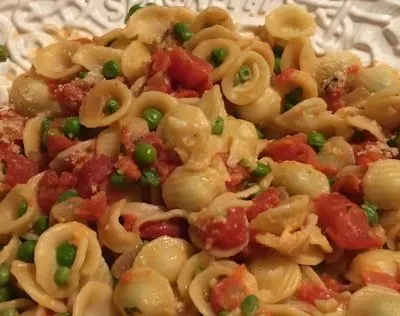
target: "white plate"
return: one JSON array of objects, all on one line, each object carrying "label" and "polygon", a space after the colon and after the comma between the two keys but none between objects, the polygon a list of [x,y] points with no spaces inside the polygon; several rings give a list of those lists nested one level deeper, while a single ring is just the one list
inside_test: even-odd
[{"label": "white plate", "polygon": [[[142,1],[149,2],[170,6],[186,6],[196,10],[201,10],[212,5],[222,7],[230,11],[237,22],[244,28],[264,23],[265,14],[281,4],[294,3],[302,5],[315,14],[319,28],[314,38],[314,45],[318,55],[330,50],[353,50],[361,56],[365,64],[369,64],[374,60],[383,61],[393,66],[400,68],[400,0],[164,0]],[[122,25],[128,8],[139,1],[119,0],[0,0],[0,43],[6,43],[9,49],[11,57],[8,62],[0,66],[0,104],[7,99],[6,88],[16,75],[29,68],[36,48],[47,44],[59,36],[63,36],[75,33],[77,29],[83,32],[98,35],[108,30]]]}]

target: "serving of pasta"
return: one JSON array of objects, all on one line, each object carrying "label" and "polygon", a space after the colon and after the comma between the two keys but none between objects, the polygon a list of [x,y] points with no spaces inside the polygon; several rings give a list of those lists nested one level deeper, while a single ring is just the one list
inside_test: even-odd
[{"label": "serving of pasta", "polygon": [[[14,80],[10,90],[9,106],[0,109],[0,316],[133,316],[227,316],[400,316],[400,73],[382,62],[365,68],[355,54],[345,51],[316,56],[310,39],[316,31],[314,17],[297,5],[287,3],[266,15],[265,24],[254,29],[250,36],[239,33],[229,13],[221,8],[210,7],[198,13],[182,7],[166,7],[154,5],[133,5],[127,14],[126,25],[98,37],[61,40],[38,50],[31,69]],[[0,60],[6,60],[6,48],[0,45]]]}]

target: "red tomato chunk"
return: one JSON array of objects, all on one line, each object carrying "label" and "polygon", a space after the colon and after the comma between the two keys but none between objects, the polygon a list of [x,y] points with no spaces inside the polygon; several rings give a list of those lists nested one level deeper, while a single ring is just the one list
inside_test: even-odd
[{"label": "red tomato chunk", "polygon": [[330,298],[331,296],[328,289],[326,289],[320,285],[304,283],[298,288],[297,293],[297,298],[310,304],[314,304],[315,300],[325,300]]},{"label": "red tomato chunk", "polygon": [[8,152],[3,155],[2,159],[5,164],[6,168],[4,183],[11,188],[17,184],[25,183],[33,176],[39,172],[39,168],[38,164],[30,160],[23,155],[17,154],[10,152]]},{"label": "red tomato chunk", "polygon": [[387,287],[395,290],[398,291],[400,290],[400,285],[398,281],[397,282],[396,277],[395,277],[387,273],[381,271],[377,271],[372,270],[368,271],[362,271],[361,274],[361,278],[363,282],[365,285],[370,284],[375,284]]},{"label": "red tomato chunk", "polygon": [[106,212],[107,204],[106,192],[102,191],[97,193],[88,199],[85,199],[82,203],[79,208],[75,210],[75,214],[81,218],[88,221],[95,221],[99,220],[102,215]]},{"label": "red tomato chunk", "polygon": [[187,232],[188,224],[184,219],[176,218],[174,219],[162,221],[146,223],[141,226],[139,230],[140,232],[140,237],[145,240],[152,240],[162,236],[167,236],[179,238],[187,238]]},{"label": "red tomato chunk", "polygon": [[270,187],[265,191],[259,194],[252,200],[253,204],[253,205],[246,210],[248,220],[250,221],[256,217],[261,213],[279,205],[281,201],[280,198],[281,195],[279,190],[273,187]]},{"label": "red tomato chunk", "polygon": [[61,152],[76,144],[76,141],[74,141],[70,139],[65,136],[60,134],[61,135],[48,135],[46,140],[47,144],[46,145],[49,157],[54,158]]}]

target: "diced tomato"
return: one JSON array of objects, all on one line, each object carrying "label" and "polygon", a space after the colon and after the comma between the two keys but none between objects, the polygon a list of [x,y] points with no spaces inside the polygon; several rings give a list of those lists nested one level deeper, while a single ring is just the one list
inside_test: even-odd
[{"label": "diced tomato", "polygon": [[215,218],[209,219],[198,227],[197,228],[198,237],[204,242],[206,249],[212,248],[227,249],[235,248],[245,244],[248,240],[249,236],[248,229],[248,225],[245,208],[230,208],[224,218]]},{"label": "diced tomato", "polygon": [[235,257],[240,261],[245,261],[250,259],[259,258],[260,256],[267,255],[270,250],[269,249],[269,248],[257,242],[256,239],[257,231],[250,230],[249,233],[249,242],[247,246],[237,255]]},{"label": "diced tomato", "polygon": [[187,232],[188,226],[187,222],[183,219],[179,218],[174,218],[174,219],[156,222],[151,222],[143,224],[139,229],[140,233],[140,237],[145,240],[152,240],[162,236],[167,236],[179,238],[187,238]]},{"label": "diced tomato", "polygon": [[66,172],[62,172],[60,176],[53,170],[47,170],[41,179],[38,184],[38,204],[42,212],[46,214],[49,214],[52,207],[62,193],[67,190],[74,188],[76,184],[76,177],[70,173]]},{"label": "diced tomato", "polygon": [[227,169],[230,176],[230,181],[226,181],[225,183],[227,188],[229,192],[234,192],[238,191],[243,180],[247,179],[249,177],[250,173],[248,169],[240,165],[237,165],[233,167],[228,166],[227,163],[228,158],[228,154],[224,153],[219,153],[220,156],[226,166]]},{"label": "diced tomato", "polygon": [[107,200],[106,195],[104,191],[100,191],[88,199],[85,199],[80,206],[80,207],[75,210],[75,215],[85,220],[90,221],[96,221],[106,212],[107,204]]},{"label": "diced tomato", "polygon": [[253,205],[246,210],[247,217],[250,222],[253,219],[259,214],[270,209],[279,205],[281,201],[280,197],[281,195],[279,190],[273,187],[270,187],[265,191],[259,194],[254,198],[252,199]]},{"label": "diced tomato", "polygon": [[341,108],[345,106],[343,98],[344,96],[344,87],[339,86],[341,87],[329,88],[327,90],[325,99],[328,105],[328,109],[333,112],[335,112]]},{"label": "diced tomato", "polygon": [[355,64],[353,65],[351,65],[346,68],[346,74],[350,75],[357,74],[360,72],[360,66]]},{"label": "diced tomato", "polygon": [[170,94],[173,90],[172,91],[172,86],[170,80],[165,73],[161,72],[157,72],[147,80],[146,84],[143,90],[146,91],[156,91],[165,93]]},{"label": "diced tomato", "polygon": [[126,177],[133,181],[136,181],[140,179],[141,175],[141,173],[138,167],[132,158],[127,156],[121,155],[119,155],[118,160],[116,164],[116,168],[122,172]]},{"label": "diced tomato", "polygon": [[244,275],[246,272],[246,267],[242,265],[235,269],[232,274],[228,276],[220,281],[211,289],[210,296],[210,303],[212,308],[215,313],[225,310],[229,311],[234,309],[238,307],[247,295],[247,290],[245,286],[244,279]]},{"label": "diced tomato", "polygon": [[159,72],[166,72],[170,66],[171,64],[171,60],[169,55],[165,50],[159,49],[154,53],[153,52],[152,59],[151,70],[153,74]]},{"label": "diced tomato", "polygon": [[[377,146],[377,141],[375,140],[367,140],[359,144],[356,144],[352,146],[357,165],[368,167],[370,164],[378,160],[385,159],[387,158],[384,153],[382,149],[379,149],[381,148]],[[392,153],[390,152],[388,151],[388,153]]]},{"label": "diced tomato", "polygon": [[340,193],[331,193],[318,196],[313,200],[319,220],[319,224],[324,232],[341,248],[350,250],[376,248],[381,247],[383,241],[370,230],[367,216],[363,210]]},{"label": "diced tomato", "polygon": [[131,139],[131,135],[126,127],[123,127],[120,134],[121,139],[120,141],[127,155],[132,156],[134,149],[134,145]]},{"label": "diced tomato", "polygon": [[88,38],[83,38],[83,37],[81,38],[74,39],[71,41],[75,41],[78,42],[82,44],[88,44],[92,43],[92,40]]},{"label": "diced tomato", "polygon": [[361,271],[361,277],[363,284],[367,285],[368,284],[375,284],[390,288],[395,290],[398,291],[400,290],[400,285],[398,281],[397,282],[396,277],[384,272],[375,270],[369,270],[367,271]]},{"label": "diced tomato", "polygon": [[315,284],[303,283],[297,290],[296,294],[298,299],[308,303],[310,304],[314,304],[315,300],[325,300],[330,299],[331,295],[328,290],[319,285]]},{"label": "diced tomato", "polygon": [[78,80],[63,84],[58,84],[53,91],[53,95],[57,101],[61,106],[64,116],[74,116],[79,115],[79,110],[82,104],[84,98],[93,85],[83,80]]},{"label": "diced tomato", "polygon": [[72,146],[76,144],[77,142],[70,139],[63,135],[59,134],[56,134],[52,135],[48,135],[47,137],[47,141],[46,145],[49,157],[52,158],[56,157],[58,153],[67,149]]},{"label": "diced tomato", "polygon": [[321,279],[324,283],[330,292],[340,293],[347,290],[347,287],[343,284],[338,281],[329,275],[325,273],[324,272],[321,276]]},{"label": "diced tomato", "polygon": [[362,178],[355,174],[347,174],[343,176],[336,178],[334,183],[332,187],[332,192],[339,192],[346,196],[352,201],[358,204],[360,204],[363,200]]},{"label": "diced tomato", "polygon": [[173,94],[174,97],[177,98],[187,98],[200,97],[200,95],[197,91],[193,90],[180,89],[178,88]]},{"label": "diced tomato", "polygon": [[4,182],[7,186],[12,187],[18,184],[25,183],[33,176],[39,172],[39,168],[38,164],[30,160],[23,155],[7,152],[3,158],[3,162],[5,163],[6,167],[5,177]]},{"label": "diced tomato", "polygon": [[124,198],[125,196],[125,192],[122,190],[115,188],[111,185],[107,185],[106,193],[107,201],[108,204],[112,204]]},{"label": "diced tomato", "polygon": [[283,70],[282,69],[281,73],[274,78],[274,82],[278,84],[285,84],[292,80],[292,77],[293,75],[296,71],[297,70],[292,68],[288,68]]},{"label": "diced tomato", "polygon": [[1,139],[8,143],[11,143],[17,140],[22,140],[24,127],[27,120],[26,118],[20,115],[13,111],[9,110],[5,111],[0,111],[0,119],[1,123],[0,128],[0,139]]},{"label": "diced tomato", "polygon": [[104,185],[113,171],[113,164],[110,158],[104,155],[98,155],[85,162],[82,166],[77,173],[77,189],[80,196],[84,198],[88,198],[97,192],[100,191],[101,185]]},{"label": "diced tomato", "polygon": [[371,151],[356,156],[356,164],[361,166],[365,166],[367,167],[372,163],[378,160],[385,159],[386,157],[382,154],[378,152],[371,152]]},{"label": "diced tomato", "polygon": [[136,221],[137,217],[132,214],[126,214],[122,216],[123,220],[123,227],[124,227],[126,231],[133,231],[133,230],[135,226]]}]

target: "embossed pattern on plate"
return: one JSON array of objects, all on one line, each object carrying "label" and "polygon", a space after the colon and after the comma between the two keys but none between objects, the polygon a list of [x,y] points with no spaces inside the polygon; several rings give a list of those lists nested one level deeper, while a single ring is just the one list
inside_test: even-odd
[{"label": "embossed pattern on plate", "polygon": [[[369,64],[374,60],[381,60],[393,66],[400,68],[400,0],[394,0],[156,0],[154,1],[142,1],[142,3],[151,2],[161,5],[172,6],[186,6],[198,11],[212,5],[222,7],[230,11],[234,18],[242,28],[263,24],[265,14],[281,4],[294,3],[305,6],[310,12],[314,13],[319,27],[314,39],[314,47],[319,55],[331,50],[352,50],[361,56],[365,64]],[[9,61],[0,65],[0,104],[7,102],[7,88],[12,80],[16,75],[29,68],[36,48],[46,45],[58,37],[73,35],[79,32],[98,35],[108,30],[122,25],[128,8],[139,1],[118,0],[0,0],[0,43],[6,43],[11,57]]]}]

